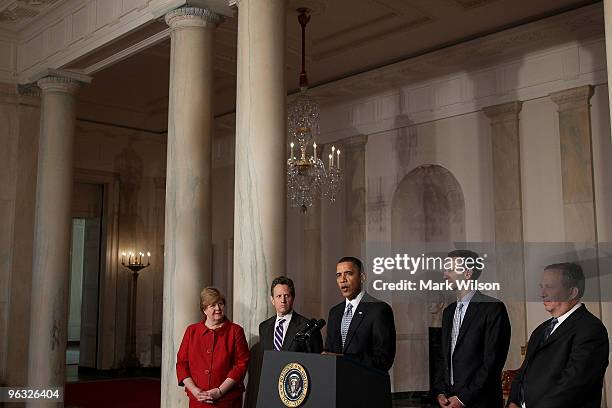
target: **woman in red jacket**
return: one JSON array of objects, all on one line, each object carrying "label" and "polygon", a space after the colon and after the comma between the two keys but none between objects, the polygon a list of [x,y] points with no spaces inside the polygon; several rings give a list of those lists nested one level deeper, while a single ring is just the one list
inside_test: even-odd
[{"label": "woman in red jacket", "polygon": [[200,306],[205,318],[201,322],[189,325],[186,330],[178,352],[176,368],[179,385],[184,386],[189,399],[189,408],[214,406],[220,408],[242,408],[243,380],[246,373],[250,354],[244,332],[242,327],[227,320],[224,313],[225,301],[224,297],[218,289],[211,287],[207,287],[200,294]]}]

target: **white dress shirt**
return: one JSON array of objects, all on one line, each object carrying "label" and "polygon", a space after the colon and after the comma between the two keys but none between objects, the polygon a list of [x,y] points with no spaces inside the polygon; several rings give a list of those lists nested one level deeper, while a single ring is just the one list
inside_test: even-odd
[{"label": "white dress shirt", "polygon": [[568,311],[562,315],[557,318],[558,322],[557,323],[551,332],[551,336],[555,331],[563,322],[565,320],[574,312],[580,307],[583,305],[580,302],[575,305]]},{"label": "white dress shirt", "polygon": [[352,308],[352,312],[354,313],[363,297],[366,291],[362,290],[353,300],[349,300],[347,297],[345,300],[345,313],[349,303],[351,303],[353,307]]},{"label": "white dress shirt", "polygon": [[457,303],[458,305],[459,303],[463,304],[463,307],[461,313],[460,321],[462,325],[467,309],[469,306],[469,304],[475,293],[475,291],[469,291],[463,298],[459,300],[458,298]]}]

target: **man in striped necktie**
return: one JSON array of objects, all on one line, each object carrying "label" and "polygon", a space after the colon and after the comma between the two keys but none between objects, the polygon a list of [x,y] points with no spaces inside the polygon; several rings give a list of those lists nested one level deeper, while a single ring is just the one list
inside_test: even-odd
[{"label": "man in striped necktie", "polygon": [[260,340],[263,350],[288,351],[320,353],[323,348],[323,343],[320,331],[313,333],[309,339],[305,340],[295,339],[296,334],[305,327],[309,320],[293,310],[293,305],[295,297],[295,287],[293,282],[289,277],[281,276],[273,280],[270,290],[271,296],[271,302],[275,309],[276,315],[271,317],[260,324],[259,329]]},{"label": "man in striped necktie", "polygon": [[450,304],[444,309],[442,327],[442,353],[438,357],[440,369],[437,374],[431,389],[440,408],[502,408],[503,402],[501,383],[501,374],[509,347],[511,330],[508,314],[504,304],[498,300],[475,290],[471,290],[465,283],[479,278],[484,268],[483,258],[472,251],[463,249],[451,251],[447,257],[448,268],[444,273],[444,277],[455,291],[457,301]]}]

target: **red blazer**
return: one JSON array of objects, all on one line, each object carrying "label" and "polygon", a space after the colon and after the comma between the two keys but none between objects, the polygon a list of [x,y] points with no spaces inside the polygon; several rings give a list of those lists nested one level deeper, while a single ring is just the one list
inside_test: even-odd
[{"label": "red blazer", "polygon": [[[185,333],[177,355],[176,369],[179,386],[183,386],[183,380],[189,376],[199,388],[207,391],[219,387],[228,376],[238,383],[218,401],[227,401],[241,397],[244,390],[243,380],[247,371],[250,354],[244,332],[242,327],[227,320],[224,325],[212,331],[206,327],[203,321],[188,326]],[[198,402],[192,394],[185,388],[190,400],[190,406],[210,406]]]}]

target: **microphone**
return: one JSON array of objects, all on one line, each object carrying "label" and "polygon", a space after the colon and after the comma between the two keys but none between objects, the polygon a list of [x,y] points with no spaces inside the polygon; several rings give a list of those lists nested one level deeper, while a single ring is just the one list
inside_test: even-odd
[{"label": "microphone", "polygon": [[[325,326],[326,322],[324,319],[318,319],[320,320],[316,321],[314,325],[304,333],[304,337],[307,338],[317,331],[319,331]],[[316,319],[311,319],[314,320]]]},{"label": "microphone", "polygon": [[295,334],[295,338],[297,339],[305,337],[305,334],[311,330],[317,323],[317,320],[313,318],[297,333]]}]

